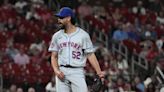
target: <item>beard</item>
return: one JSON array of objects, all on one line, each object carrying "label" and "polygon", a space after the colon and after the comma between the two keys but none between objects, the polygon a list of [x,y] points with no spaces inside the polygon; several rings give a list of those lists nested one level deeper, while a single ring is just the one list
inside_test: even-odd
[{"label": "beard", "polygon": [[61,24],[63,23],[58,23],[57,26],[57,30],[65,29],[66,28],[65,25]]}]

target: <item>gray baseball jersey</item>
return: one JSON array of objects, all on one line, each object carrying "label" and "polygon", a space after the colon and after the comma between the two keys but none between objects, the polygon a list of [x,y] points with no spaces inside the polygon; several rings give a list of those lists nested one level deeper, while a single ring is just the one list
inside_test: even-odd
[{"label": "gray baseball jersey", "polygon": [[53,35],[50,45],[48,50],[51,52],[56,51],[54,52],[58,52],[58,64],[61,65],[66,65],[66,64],[68,65],[80,67],[84,67],[86,63],[86,53],[94,52],[94,50],[89,34],[82,29],[78,27],[77,27],[75,32],[74,32],[70,34],[67,34],[63,31],[65,30],[60,30]]}]

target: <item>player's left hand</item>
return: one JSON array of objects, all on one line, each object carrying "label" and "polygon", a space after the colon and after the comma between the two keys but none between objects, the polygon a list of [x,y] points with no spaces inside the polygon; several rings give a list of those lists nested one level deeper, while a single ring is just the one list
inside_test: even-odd
[{"label": "player's left hand", "polygon": [[105,78],[104,80],[105,74],[106,73],[102,71],[99,73],[96,74],[100,77],[98,78],[101,78],[101,81],[104,82]]},{"label": "player's left hand", "polygon": [[101,78],[104,78],[105,76],[105,72],[101,71],[102,72],[96,74]]}]

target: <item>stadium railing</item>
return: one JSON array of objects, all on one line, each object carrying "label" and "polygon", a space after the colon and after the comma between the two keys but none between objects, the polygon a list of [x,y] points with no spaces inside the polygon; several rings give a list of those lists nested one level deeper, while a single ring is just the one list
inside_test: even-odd
[{"label": "stadium railing", "polygon": [[[128,49],[127,46],[126,46],[120,42],[116,41],[113,41],[112,44],[112,52],[115,54],[119,53],[120,54],[127,60],[128,60],[128,62],[130,67],[129,71],[130,75],[133,75],[131,76],[136,75],[143,75],[143,78],[147,76],[147,74],[146,76],[149,66],[148,61],[144,58],[143,58],[137,54],[133,53],[134,54],[128,55],[130,54]],[[139,71],[144,71],[142,72]]]},{"label": "stadium railing", "polygon": [[[96,35],[97,38],[95,39],[105,44],[105,45],[107,48],[109,44],[108,43],[108,35],[105,34],[107,33],[102,32],[101,29],[99,29],[90,25],[90,23],[84,20],[80,20],[79,22],[79,26],[83,28],[84,29],[89,33],[92,31],[94,31]],[[82,23],[82,21],[83,21],[83,22]]]},{"label": "stadium railing", "polygon": [[164,84],[164,74],[159,66],[157,65],[154,71],[154,75],[156,75],[156,79],[158,80],[159,84]]},{"label": "stadium railing", "polygon": [[117,54],[118,53],[122,55],[127,61],[128,59],[128,50],[126,46],[121,43],[117,42],[118,41],[113,41],[112,44],[112,49],[111,49],[113,54]]},{"label": "stadium railing", "polygon": [[139,71],[137,70],[140,69],[144,71],[144,70],[147,71],[149,67],[148,62],[145,58],[142,57],[137,54],[133,53],[131,60],[132,62],[132,68],[131,66],[132,70],[132,74],[134,74]]}]

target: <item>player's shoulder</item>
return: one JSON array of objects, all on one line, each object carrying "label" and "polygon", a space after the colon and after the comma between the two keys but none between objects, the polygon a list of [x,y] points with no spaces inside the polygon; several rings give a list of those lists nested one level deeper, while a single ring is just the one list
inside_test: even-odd
[{"label": "player's shoulder", "polygon": [[62,33],[62,29],[58,31],[53,34],[53,38],[55,38],[61,35]]},{"label": "player's shoulder", "polygon": [[79,33],[82,35],[89,35],[85,30],[79,27],[76,27],[79,29]]}]

